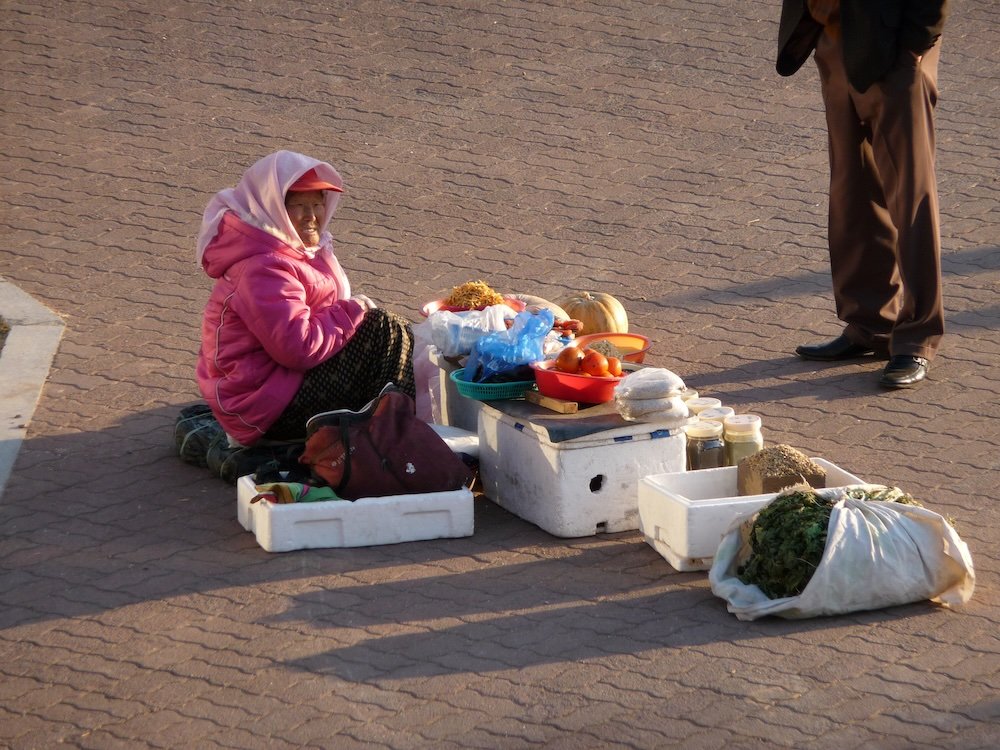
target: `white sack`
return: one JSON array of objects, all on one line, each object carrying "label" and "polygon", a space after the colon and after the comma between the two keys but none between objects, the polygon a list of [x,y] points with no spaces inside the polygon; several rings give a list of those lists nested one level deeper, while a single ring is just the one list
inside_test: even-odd
[{"label": "white sack", "polygon": [[727,609],[741,620],[752,620],[769,615],[795,619],[882,608],[929,599],[947,606],[964,604],[972,597],[975,579],[972,559],[966,544],[942,515],[922,507],[894,502],[864,501],[846,497],[843,488],[818,490],[825,498],[840,497],[831,514],[824,554],[813,576],[800,595],[771,600],[756,586],[742,583],[737,577],[737,569],[750,555],[749,534],[754,518],[737,523],[725,534],[716,554],[709,576],[712,592],[727,601]]}]

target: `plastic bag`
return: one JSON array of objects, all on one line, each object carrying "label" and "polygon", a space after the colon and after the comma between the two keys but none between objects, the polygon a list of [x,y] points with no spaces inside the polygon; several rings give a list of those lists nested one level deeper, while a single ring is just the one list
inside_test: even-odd
[{"label": "plastic bag", "polygon": [[682,379],[670,370],[663,368],[646,367],[638,370],[622,380],[615,388],[615,397],[622,399],[654,399],[667,398],[678,395],[685,390],[685,385]]},{"label": "plastic bag", "polygon": [[429,422],[440,421],[441,407],[441,391],[440,376],[441,368],[431,356],[439,353],[432,340],[432,316],[412,326],[413,337],[413,351],[412,358],[414,374],[415,393],[414,400],[417,415],[424,421]]},{"label": "plastic bag", "polygon": [[[975,578],[973,564],[967,545],[943,516],[921,506],[889,502],[864,501],[849,497],[843,488],[816,490],[823,496],[838,499],[831,513],[824,553],[812,577],[798,596],[770,599],[757,586],[741,583],[736,572],[750,555],[749,534],[754,517],[736,523],[722,539],[708,577],[714,594],[727,601],[727,609],[741,620],[753,620],[769,615],[796,619],[884,608],[929,599],[947,606],[962,605],[972,597]],[[864,488],[886,488],[866,484]]]},{"label": "plastic bag", "polygon": [[257,493],[249,502],[256,503],[262,500],[266,500],[275,504],[283,504],[317,502],[331,500],[340,500],[332,488],[323,486],[314,486],[306,483],[294,482],[275,482],[271,483],[256,484]]},{"label": "plastic bag", "polygon": [[616,408],[620,416],[627,421],[642,421],[646,422],[678,420],[685,419],[689,416],[689,411],[687,406],[679,396],[672,396],[667,398],[639,399],[615,399]]},{"label": "plastic bag", "polygon": [[615,386],[614,397],[616,408],[621,417],[628,421],[667,421],[687,418],[689,414],[688,408],[679,395],[685,388],[683,380],[673,372],[664,368],[645,367],[629,374]]},{"label": "plastic bag", "polygon": [[486,334],[476,341],[465,365],[467,379],[475,382],[483,382],[502,375],[504,373],[543,359],[543,344],[554,323],[554,317],[551,311],[544,309],[535,313],[524,311],[516,315],[510,329]]},{"label": "plastic bag", "polygon": [[501,332],[506,330],[506,320],[514,315],[512,309],[506,305],[494,305],[481,310],[464,311],[457,313],[446,311],[437,311],[429,316],[432,332],[432,342],[445,357],[455,357],[468,355],[478,339],[490,332]]}]

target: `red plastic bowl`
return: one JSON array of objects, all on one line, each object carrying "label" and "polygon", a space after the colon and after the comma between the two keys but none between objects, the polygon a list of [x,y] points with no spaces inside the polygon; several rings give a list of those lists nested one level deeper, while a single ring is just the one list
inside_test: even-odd
[{"label": "red plastic bowl", "polygon": [[582,349],[594,344],[598,341],[605,340],[622,351],[624,361],[636,363],[642,363],[651,345],[650,339],[642,335],[633,333],[620,333],[605,332],[587,334],[577,337],[573,344]]},{"label": "red plastic bowl", "polygon": [[553,398],[596,404],[609,402],[613,399],[615,386],[621,381],[622,377],[595,377],[562,372],[555,369],[553,359],[531,364],[535,372],[536,383],[540,393]]},{"label": "red plastic bowl", "polygon": [[[444,298],[426,303],[421,309],[421,313],[424,317],[428,317],[435,312],[442,311],[447,311],[455,313],[468,311],[470,308],[450,306],[444,304]],[[505,297],[503,302],[517,312],[525,310],[527,306],[523,301],[509,297]],[[478,307],[477,310],[482,310],[486,307]]]}]

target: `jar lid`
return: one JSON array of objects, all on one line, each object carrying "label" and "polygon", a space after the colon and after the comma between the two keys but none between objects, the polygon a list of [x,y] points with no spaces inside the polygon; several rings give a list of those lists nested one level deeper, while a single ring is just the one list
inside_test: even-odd
[{"label": "jar lid", "polygon": [[722,407],[722,403],[720,399],[708,397],[700,397],[689,399],[685,402],[689,409],[693,414],[697,414],[706,409]]},{"label": "jar lid", "polygon": [[725,432],[735,434],[749,434],[760,430],[761,426],[761,419],[758,415],[752,414],[731,415],[724,419]]},{"label": "jar lid", "polygon": [[723,431],[723,425],[718,422],[700,420],[686,424],[684,429],[687,436],[700,439],[718,437],[722,435]]},{"label": "jar lid", "polygon": [[735,410],[730,407],[721,406],[713,408],[706,409],[698,413],[698,418],[702,420],[708,420],[717,422],[722,425],[724,419],[735,414]]}]

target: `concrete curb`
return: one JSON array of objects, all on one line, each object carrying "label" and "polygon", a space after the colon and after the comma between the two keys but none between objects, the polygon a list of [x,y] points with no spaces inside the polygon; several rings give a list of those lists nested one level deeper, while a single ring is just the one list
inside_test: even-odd
[{"label": "concrete curb", "polygon": [[0,277],[0,312],[11,328],[0,355],[0,382],[4,384],[0,394],[0,493],[1,497],[45,383],[65,326],[61,318],[13,284]]}]

